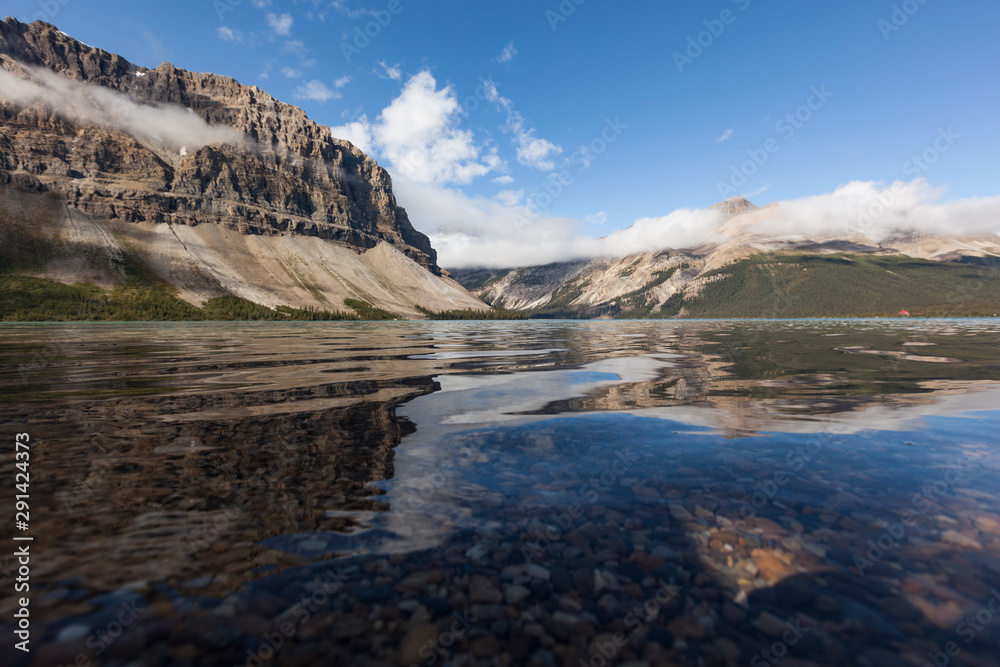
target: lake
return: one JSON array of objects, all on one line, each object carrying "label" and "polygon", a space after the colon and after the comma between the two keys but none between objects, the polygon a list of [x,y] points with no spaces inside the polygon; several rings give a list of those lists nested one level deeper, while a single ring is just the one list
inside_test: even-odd
[{"label": "lake", "polygon": [[[25,324],[0,326],[0,407],[10,532],[33,541],[9,541],[0,564],[0,660],[5,665],[590,665],[1000,665],[1000,320],[139,324]],[[30,434],[30,526],[14,530],[15,435]],[[29,596],[30,654],[14,648],[21,596]],[[30,543],[30,592],[14,593],[20,568],[13,550]]]}]

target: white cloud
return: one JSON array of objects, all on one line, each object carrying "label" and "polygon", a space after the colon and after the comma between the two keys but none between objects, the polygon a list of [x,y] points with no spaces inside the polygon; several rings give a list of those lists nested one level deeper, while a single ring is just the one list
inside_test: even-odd
[{"label": "white cloud", "polygon": [[792,235],[815,237],[862,233],[871,240],[881,242],[901,231],[915,231],[931,235],[954,237],[993,233],[1000,225],[1000,197],[973,198],[941,202],[945,190],[931,187],[924,178],[908,182],[898,181],[891,184],[855,181],[839,187],[833,193],[781,202],[773,215],[769,216],[761,227],[761,232],[773,235]]},{"label": "white cloud", "polygon": [[608,218],[608,214],[602,211],[586,216],[585,220],[589,223],[597,225],[603,225],[607,222]]},{"label": "white cloud", "polygon": [[[716,239],[725,220],[716,209],[681,209],[664,216],[639,219],[631,226],[600,238],[583,237],[583,227],[578,221],[533,213],[522,203],[510,206],[500,201],[468,196],[456,190],[404,180],[397,183],[397,196],[417,227],[429,235],[439,255],[443,268],[483,267],[500,268],[534,265],[592,257],[621,257],[642,252],[691,248]],[[951,238],[975,235],[994,235],[1000,220],[1000,196],[941,202],[942,190],[931,188],[923,179],[889,184],[854,181],[827,194],[780,202],[753,215],[753,231],[765,238],[793,238],[816,240],[862,235],[878,243],[904,230]]]},{"label": "white cloud", "polygon": [[296,79],[301,78],[302,74],[301,70],[286,66],[281,69],[282,74],[289,79]]},{"label": "white cloud", "polygon": [[516,58],[518,54],[518,51],[515,47],[512,40],[495,59],[498,63],[505,65],[510,65]]},{"label": "white cloud", "polygon": [[271,0],[252,0],[253,6],[259,9],[265,8],[271,5]]},{"label": "white cloud", "polygon": [[551,171],[556,167],[553,158],[561,154],[563,149],[559,146],[547,140],[536,137],[534,128],[528,127],[527,122],[521,113],[516,110],[511,100],[500,95],[493,81],[487,81],[484,85],[487,99],[496,104],[498,109],[505,110],[508,118],[503,130],[512,135],[518,161],[522,164],[531,168],[544,171]]},{"label": "white cloud", "polygon": [[[752,231],[763,238],[786,238],[804,240],[842,239],[860,235],[874,242],[882,242],[901,232],[916,232],[935,236],[956,237],[993,233],[1000,220],[1000,197],[939,202],[944,190],[932,188],[923,178],[910,182],[896,182],[890,185],[874,182],[851,182],[827,194],[779,202],[754,215]],[[602,251],[617,257],[650,250],[690,248],[714,239],[723,221],[713,209],[681,209],[666,216],[638,220],[629,228],[615,232],[602,241]]]},{"label": "white cloud", "polygon": [[362,8],[354,9],[350,8],[344,0],[333,0],[329,5],[341,14],[350,18],[356,18],[364,16],[376,16],[379,10]]},{"label": "white cloud", "polygon": [[285,42],[281,49],[281,53],[295,55],[301,58],[304,58],[308,50],[302,40],[298,39]]},{"label": "white cloud", "polygon": [[544,139],[540,139],[531,135],[535,131],[531,130],[526,134],[518,134],[517,154],[519,162],[532,168],[549,172],[555,168],[555,164],[549,157],[562,153],[561,148]]},{"label": "white cloud", "polygon": [[455,92],[451,86],[439,89],[432,74],[425,70],[410,78],[397,98],[392,101],[372,123],[363,118],[339,127],[332,128],[333,135],[346,139],[360,146],[364,141],[377,150],[379,155],[387,160],[393,175],[423,183],[452,184],[465,184],[504,166],[494,147],[483,155],[471,132],[459,128],[460,110]]},{"label": "white cloud", "polygon": [[716,138],[715,143],[720,144],[730,139],[734,134],[735,130],[731,128],[726,130],[723,134]]},{"label": "white cloud", "polygon": [[522,205],[511,207],[484,197],[466,195],[457,189],[403,179],[394,179],[394,190],[400,205],[405,207],[413,224],[429,236],[438,254],[440,265],[446,268],[481,267],[504,267],[541,264],[569,258],[573,255],[573,248],[565,245],[574,241],[579,225],[576,221],[546,216],[534,216]]},{"label": "white cloud", "polygon": [[368,155],[372,155],[373,149],[373,138],[371,132],[371,125],[368,120],[367,116],[363,116],[355,121],[350,122],[342,126],[331,128],[331,133],[334,138],[343,139],[352,143]]},{"label": "white cloud", "polygon": [[676,241],[698,237],[704,229],[716,229],[720,215],[715,211],[679,211],[661,219],[637,222],[636,226],[599,239],[584,236],[581,221],[536,213],[523,203],[513,205],[466,194],[454,189],[400,179],[393,182],[397,200],[406,210],[415,226],[428,235],[439,256],[439,264],[447,269],[479,267],[502,268],[537,265],[604,256],[623,256],[648,250],[655,246],[662,248],[672,247]]},{"label": "white cloud", "polygon": [[352,76],[346,75],[342,77],[337,79],[333,83],[334,87],[339,89],[344,87],[352,81]]},{"label": "white cloud", "polygon": [[602,239],[589,239],[587,243],[596,256],[621,257],[633,254],[664,249],[682,249],[696,246],[710,239],[716,232],[723,219],[717,210],[709,209],[678,209],[665,216],[639,219],[628,228],[616,231]]},{"label": "white cloud", "polygon": [[293,23],[293,19],[290,14],[284,13],[279,16],[273,13],[268,13],[265,18],[268,25],[277,35],[284,36],[289,36]]},{"label": "white cloud", "polygon": [[522,188],[519,190],[504,190],[499,192],[495,197],[497,201],[506,206],[515,206],[519,204],[524,200],[525,192]]},{"label": "white cloud", "polygon": [[231,42],[242,42],[242,34],[238,31],[225,26],[221,26],[217,28],[217,36],[224,41]]},{"label": "white cloud", "polygon": [[392,80],[401,80],[402,76],[402,72],[399,64],[390,66],[383,60],[379,60],[376,64],[375,74],[381,78],[384,78]]},{"label": "white cloud", "polygon": [[500,176],[493,179],[493,183],[504,185],[508,185],[514,183],[515,179],[511,176],[506,174],[501,176]]},{"label": "white cloud", "polygon": [[331,99],[336,99],[340,97],[340,94],[332,90],[319,80],[313,79],[298,86],[294,94],[297,99],[304,99],[321,102],[325,102]]},{"label": "white cloud", "polygon": [[246,141],[242,134],[228,126],[211,125],[190,110],[174,105],[146,105],[135,102],[131,97],[103,87],[65,78],[44,68],[22,66],[29,79],[25,79],[0,68],[0,100],[8,101],[19,107],[41,104],[52,109],[55,113],[72,122],[112,128],[126,133],[142,141],[176,150],[186,147],[189,151],[208,144],[238,144]]}]

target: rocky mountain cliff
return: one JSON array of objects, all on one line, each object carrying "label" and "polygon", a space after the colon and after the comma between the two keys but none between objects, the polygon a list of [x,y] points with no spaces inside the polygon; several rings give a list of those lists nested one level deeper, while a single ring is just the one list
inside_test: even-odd
[{"label": "rocky mountain cliff", "polygon": [[154,70],[137,66],[114,54],[85,45],[41,21],[27,25],[9,17],[0,26],[0,137],[0,223],[46,248],[36,259],[37,274],[67,282],[85,280],[106,286],[116,282],[115,270],[107,270],[125,251],[141,257],[155,274],[176,286],[181,297],[196,305],[208,297],[232,294],[264,304],[338,309],[346,296],[412,315],[416,305],[437,309],[485,307],[442,273],[427,237],[413,228],[404,210],[396,204],[389,174],[352,144],[332,137],[329,128],[311,122],[303,111],[227,77],[184,71],[166,63]]},{"label": "rocky mountain cliff", "polygon": [[647,318],[672,317],[890,316],[905,312],[942,315],[991,315],[1000,312],[1000,238],[996,234],[955,239],[901,232],[878,243],[859,233],[820,236],[776,235],[772,231],[777,205],[758,207],[741,197],[712,206],[723,217],[713,239],[694,248],[654,251],[617,258],[604,258],[506,270],[468,269],[453,272],[457,280],[488,303],[545,317]]}]

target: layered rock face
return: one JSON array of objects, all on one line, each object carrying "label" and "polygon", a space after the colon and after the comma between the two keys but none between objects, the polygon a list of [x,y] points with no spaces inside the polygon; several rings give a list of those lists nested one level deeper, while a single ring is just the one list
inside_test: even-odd
[{"label": "layered rock face", "polygon": [[[121,94],[102,123],[73,116],[42,104],[19,105],[0,98],[0,182],[21,191],[52,192],[77,211],[97,221],[195,226],[212,223],[244,235],[269,236],[290,235],[316,237],[361,252],[384,242],[432,272],[441,275],[429,239],[412,227],[404,210],[396,205],[388,173],[350,143],[332,137],[328,128],[312,122],[301,109],[278,101],[255,87],[244,86],[229,77],[184,71],[166,63],[154,70],[139,67],[114,54],[82,44],[42,21],[27,25],[8,17],[0,26],[0,68],[23,78],[32,76],[33,68],[44,68],[74,82],[82,82]],[[175,136],[157,136],[157,127],[134,131],[143,110],[167,107],[192,113],[213,128],[230,127],[232,140],[185,147]]]}]

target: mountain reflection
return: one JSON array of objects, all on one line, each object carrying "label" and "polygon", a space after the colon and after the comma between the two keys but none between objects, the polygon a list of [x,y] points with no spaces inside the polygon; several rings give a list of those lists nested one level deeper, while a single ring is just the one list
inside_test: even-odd
[{"label": "mountain reflection", "polygon": [[[772,540],[800,558],[798,576],[852,565],[852,549],[827,535],[831,522],[809,523],[844,509],[844,493],[873,494],[879,507],[892,508],[954,458],[974,457],[981,470],[964,478],[972,496],[939,512],[958,525],[961,513],[989,527],[997,502],[979,497],[997,458],[969,413],[994,411],[1000,402],[1000,323],[971,321],[935,322],[617,322],[234,325],[32,325],[4,327],[0,345],[2,420],[36,440],[32,461],[37,616],[52,641],[71,618],[92,618],[123,590],[156,605],[163,615],[253,596],[327,564],[391,556],[391,564],[434,550],[461,558],[469,571],[490,570],[488,563],[539,562],[558,569],[551,560],[619,561],[618,553],[688,554],[709,564],[717,585],[735,595],[763,595],[769,590],[723,550],[734,522],[762,537],[739,539],[755,554]],[[817,442],[807,465],[756,504],[760,483],[788,467],[786,452],[807,451]],[[600,547],[584,538],[596,517],[616,517],[623,540]],[[861,539],[878,518],[865,500],[849,513]],[[540,539],[557,513],[577,505],[585,513]],[[950,621],[950,615],[922,599],[906,614]],[[646,533],[638,527],[656,521],[659,511],[684,530]],[[949,454],[934,445],[966,430],[970,435]],[[754,571],[796,570],[754,555]],[[858,451],[881,467],[867,472],[852,471]],[[585,609],[598,598],[592,581],[577,592]],[[983,550],[995,532],[975,537],[953,529]],[[5,586],[0,607],[12,615],[15,601]],[[842,474],[847,483],[825,489],[828,478]],[[764,518],[791,506],[799,513]]]}]

